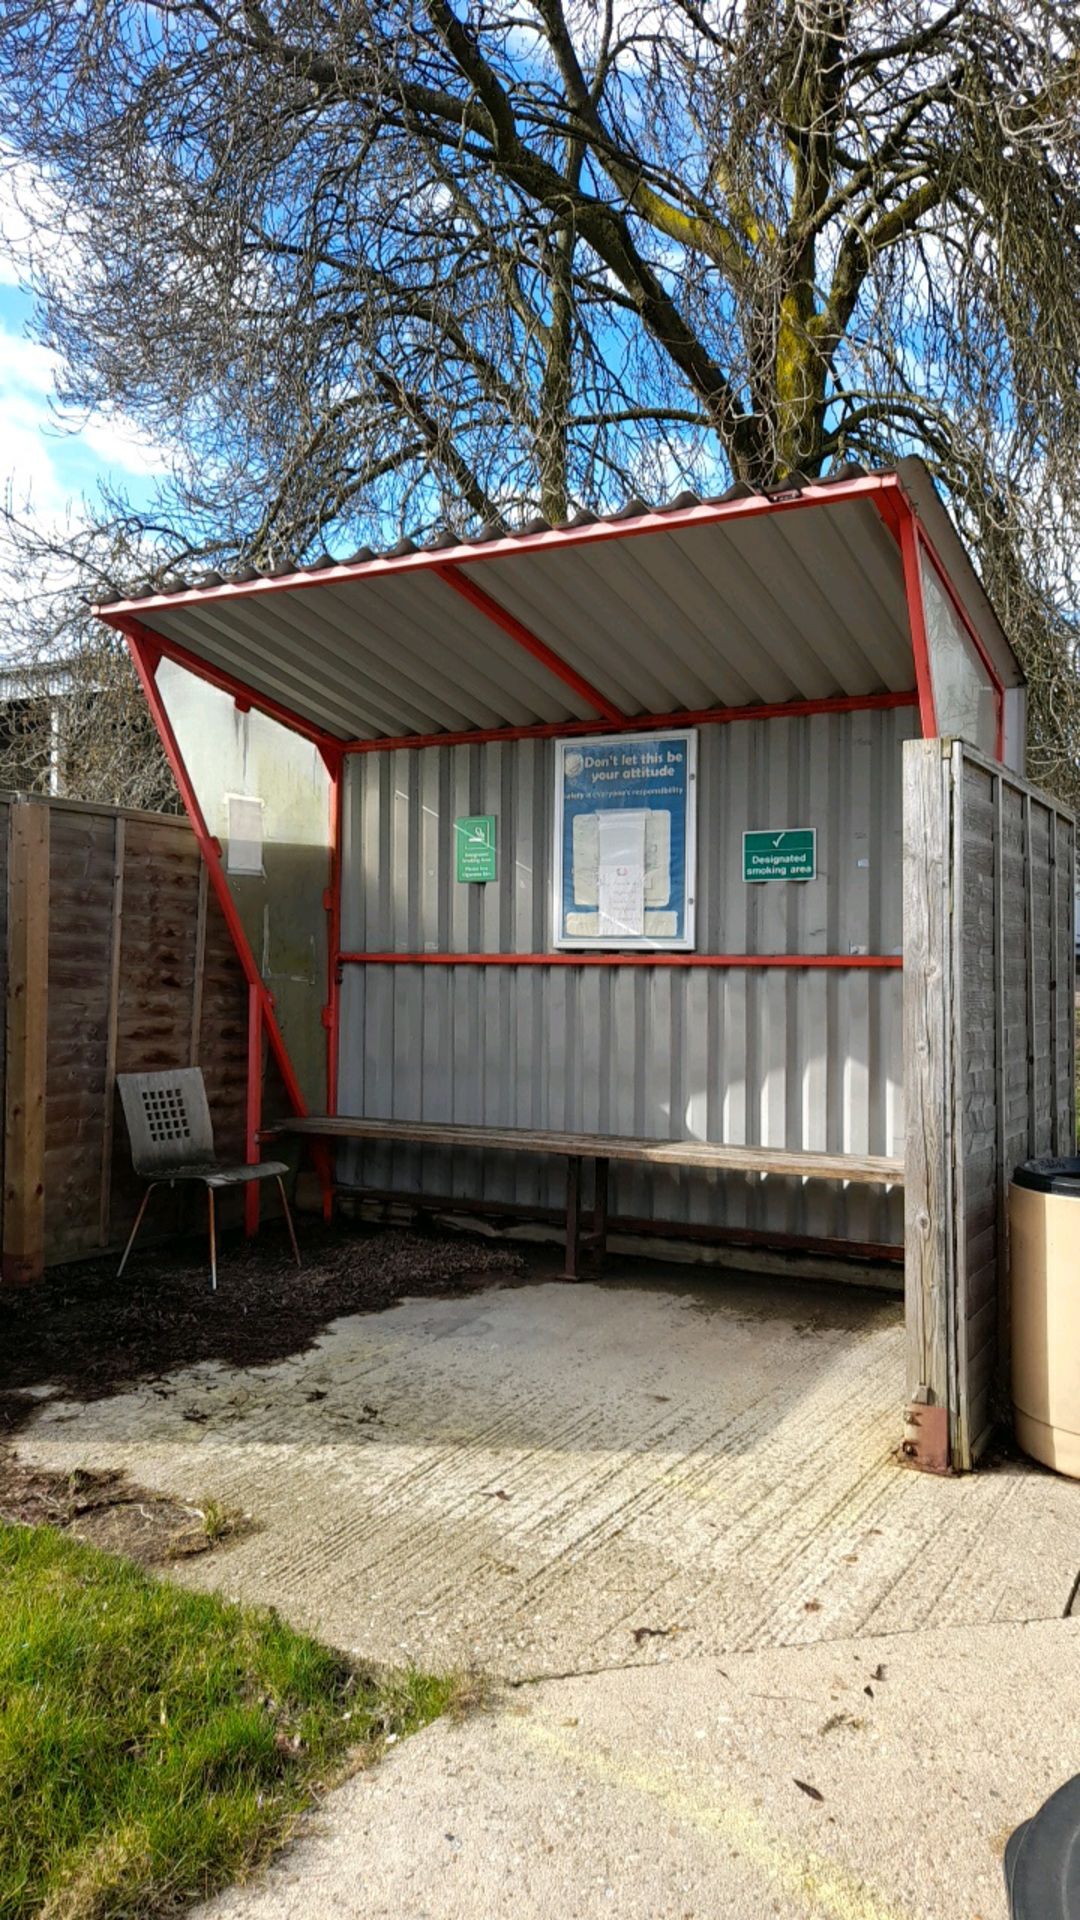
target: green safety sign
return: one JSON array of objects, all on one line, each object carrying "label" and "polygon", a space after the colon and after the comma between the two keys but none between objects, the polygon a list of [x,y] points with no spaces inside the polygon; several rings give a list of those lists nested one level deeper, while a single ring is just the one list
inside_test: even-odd
[{"label": "green safety sign", "polygon": [[784,830],[743,832],[743,879],[747,882],[810,880],[816,877],[816,828],[793,828]]},{"label": "green safety sign", "polygon": [[496,856],[496,816],[487,815],[458,818],[455,823],[456,877],[458,882],[488,882],[497,879]]}]

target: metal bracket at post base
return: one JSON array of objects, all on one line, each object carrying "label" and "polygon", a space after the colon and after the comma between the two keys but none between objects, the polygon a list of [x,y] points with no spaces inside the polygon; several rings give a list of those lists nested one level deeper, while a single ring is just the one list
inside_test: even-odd
[{"label": "metal bracket at post base", "polygon": [[950,1449],[948,1407],[929,1404],[929,1389],[920,1386],[905,1411],[901,1454],[907,1464],[919,1470],[946,1476],[952,1472]]}]

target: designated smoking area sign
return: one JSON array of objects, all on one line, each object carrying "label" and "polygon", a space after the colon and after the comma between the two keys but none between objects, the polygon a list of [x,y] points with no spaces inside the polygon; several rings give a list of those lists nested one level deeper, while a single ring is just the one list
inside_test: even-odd
[{"label": "designated smoking area sign", "polygon": [[458,882],[491,882],[497,878],[496,817],[492,815],[458,818],[455,823],[456,865],[456,878]]},{"label": "designated smoking area sign", "polygon": [[748,831],[743,833],[743,878],[745,882],[813,880],[816,876],[816,828],[792,828],[773,831]]}]

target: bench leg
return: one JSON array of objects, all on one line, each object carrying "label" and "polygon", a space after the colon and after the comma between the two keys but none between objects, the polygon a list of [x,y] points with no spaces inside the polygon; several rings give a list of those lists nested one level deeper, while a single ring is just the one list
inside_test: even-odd
[{"label": "bench leg", "polygon": [[565,1261],[563,1278],[569,1281],[579,1280],[579,1261],[581,1230],[581,1186],[582,1160],[580,1156],[567,1156]]},{"label": "bench leg", "polygon": [[593,1255],[597,1272],[602,1272],[606,1260],[608,1211],[609,1160],[602,1158],[595,1161],[595,1176],[592,1239]]}]

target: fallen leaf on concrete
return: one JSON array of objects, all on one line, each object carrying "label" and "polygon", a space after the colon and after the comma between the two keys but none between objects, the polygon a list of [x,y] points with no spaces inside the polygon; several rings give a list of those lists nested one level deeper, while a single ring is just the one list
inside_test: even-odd
[{"label": "fallen leaf on concrete", "polygon": [[797,1778],[794,1778],[794,1784],[806,1795],[814,1801],[819,1803],[824,1801],[824,1796],[816,1787]]},{"label": "fallen leaf on concrete", "polygon": [[867,1723],[865,1719],[845,1711],[838,1711],[828,1718],[823,1724],[819,1731],[824,1736],[840,1729],[848,1729],[854,1731],[861,1731],[866,1727]]}]

